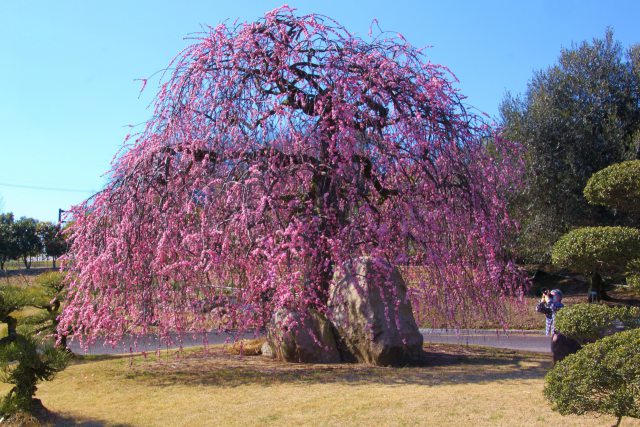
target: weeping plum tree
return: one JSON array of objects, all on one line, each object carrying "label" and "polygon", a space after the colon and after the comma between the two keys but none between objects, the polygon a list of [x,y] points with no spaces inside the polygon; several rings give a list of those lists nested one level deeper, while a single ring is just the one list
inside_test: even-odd
[{"label": "weeping plum tree", "polygon": [[[277,309],[326,311],[329,286],[336,268],[361,255],[412,268],[411,296],[446,314],[468,301],[489,315],[500,315],[496,300],[519,294],[522,282],[510,260],[505,241],[515,226],[505,207],[505,194],[518,186],[520,170],[516,146],[492,134],[487,126],[466,110],[446,68],[424,61],[423,54],[399,37],[387,38],[383,33],[367,42],[352,35],[331,19],[316,15],[298,16],[285,6],[252,23],[211,28],[171,63],[172,75],[161,84],[152,119],[114,163],[109,183],[102,192],[74,209],[66,268],[74,271],[59,329],[92,338],[105,333],[114,343],[125,333],[203,331],[222,313],[240,328],[262,327]],[[202,310],[214,302],[225,310]]]}]

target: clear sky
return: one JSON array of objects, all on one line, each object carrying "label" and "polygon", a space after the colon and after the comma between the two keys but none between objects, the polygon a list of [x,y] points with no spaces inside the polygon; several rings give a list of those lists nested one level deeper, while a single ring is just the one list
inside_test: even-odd
[{"label": "clear sky", "polygon": [[[189,43],[184,37],[197,32],[205,25],[215,25],[226,20],[253,21],[268,11],[282,5],[283,1],[149,0],[70,1],[31,0],[27,2],[0,0],[0,210],[43,220],[57,221],[58,209],[78,203],[100,189],[105,183],[104,175],[132,125],[143,123],[152,114],[148,107],[157,88],[157,80],[151,80],[143,95],[139,97],[140,82],[134,79],[149,77],[166,66],[170,59]],[[561,48],[603,35],[607,26],[613,27],[616,37],[625,47],[640,42],[640,1],[568,0],[559,1],[481,0],[456,1],[406,0],[383,1],[369,0],[291,1],[287,3],[302,13],[321,13],[338,20],[351,32],[366,39],[372,19],[377,19],[383,29],[400,32],[416,47],[432,46],[426,53],[428,60],[448,66],[460,80],[459,85],[469,104],[493,117],[497,117],[499,104],[506,91],[522,94],[534,71],[543,69],[556,62]]]}]

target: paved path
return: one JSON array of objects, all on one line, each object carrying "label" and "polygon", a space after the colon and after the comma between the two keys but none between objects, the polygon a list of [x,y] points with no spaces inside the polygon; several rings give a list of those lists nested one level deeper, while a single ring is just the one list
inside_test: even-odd
[{"label": "paved path", "polygon": [[[511,331],[481,330],[463,330],[459,331],[438,329],[421,329],[425,343],[442,343],[476,345],[546,353],[550,353],[550,338],[545,336],[541,331]],[[96,343],[86,352],[80,348],[77,342],[72,341],[69,347],[75,354],[90,354],[94,355],[117,354],[126,354],[130,352],[155,351],[159,349],[176,348],[180,347],[179,341],[174,336],[175,344],[168,346],[164,345],[160,346],[157,337],[151,336],[139,340],[136,344],[132,338],[126,338],[118,347],[105,346],[101,343]],[[233,333],[216,333],[212,332],[207,334],[207,344],[220,344],[233,341],[234,337]],[[182,348],[203,345],[203,334],[194,336],[188,335],[182,338]],[[252,333],[248,333],[241,337],[250,339],[257,337]]]},{"label": "paved path", "polygon": [[[68,346],[75,354],[86,355],[105,355],[126,354],[132,352],[152,352],[157,350],[174,349],[181,347],[185,348],[204,345],[203,334],[195,334],[197,335],[186,334],[181,340],[176,333],[172,338],[174,343],[168,346],[164,344],[161,345],[157,336],[153,335],[141,338],[136,342],[132,337],[125,337],[120,345],[114,347],[97,342],[86,351],[81,349],[78,342],[72,341]],[[236,337],[234,333],[225,333],[209,332],[206,337],[208,345],[221,344],[233,342]],[[252,339],[258,337],[252,333],[246,333],[238,338],[245,339]]]},{"label": "paved path", "polygon": [[484,346],[537,352],[542,353],[551,353],[550,344],[550,337],[544,335],[544,331],[524,331],[468,330],[462,330],[458,332],[454,330],[430,329],[421,329],[425,343],[444,343],[457,344],[480,345]]}]

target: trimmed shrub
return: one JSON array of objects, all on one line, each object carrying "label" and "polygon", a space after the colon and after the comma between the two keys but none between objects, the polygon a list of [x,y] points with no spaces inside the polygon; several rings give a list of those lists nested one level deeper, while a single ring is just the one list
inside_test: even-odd
[{"label": "trimmed shrub", "polygon": [[640,257],[640,230],[629,227],[585,227],[575,229],[564,235],[557,241],[552,250],[552,262],[556,265],[589,274],[596,272],[606,275],[624,271],[629,261]]},{"label": "trimmed shrub", "polygon": [[640,308],[636,307],[612,307],[600,304],[577,304],[558,311],[555,321],[555,327],[557,331],[577,341],[582,344],[595,341],[615,331],[617,327],[628,329],[640,328]]},{"label": "trimmed shrub", "polygon": [[626,279],[627,284],[633,289],[640,291],[640,259],[631,260],[627,266]]},{"label": "trimmed shrub", "polygon": [[586,346],[576,353],[569,356],[555,365],[545,377],[544,395],[550,402],[553,410],[563,415],[595,413],[612,415],[618,417],[618,425],[623,415],[640,419],[640,329],[635,329],[613,335]]},{"label": "trimmed shrub", "polygon": [[588,181],[584,190],[584,195],[588,202],[594,205],[600,205],[610,207],[617,210],[628,212],[640,212],[640,160],[632,160],[614,164],[599,171],[592,175]]}]

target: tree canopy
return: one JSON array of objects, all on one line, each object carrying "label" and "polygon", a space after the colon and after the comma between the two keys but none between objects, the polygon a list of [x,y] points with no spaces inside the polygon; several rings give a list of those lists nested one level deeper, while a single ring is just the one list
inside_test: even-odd
[{"label": "tree canopy", "polygon": [[503,195],[519,185],[520,169],[517,146],[497,136],[476,117],[466,111],[447,68],[425,61],[422,53],[399,38],[386,38],[383,33],[367,42],[354,36],[330,18],[316,15],[298,16],[286,6],[255,22],[231,26],[222,24],[210,29],[171,63],[172,76],[160,86],[152,119],[114,164],[105,190],[73,210],[70,251],[65,265],[74,271],[60,328],[93,337],[105,331],[114,342],[125,332],[170,331],[200,330],[211,324],[212,311],[202,310],[203,301],[216,301],[239,328],[261,327],[277,308],[326,310],[327,291],[336,266],[363,255],[401,266],[418,266],[411,297],[425,299],[446,312],[470,298],[489,315],[500,315],[495,302],[505,295],[519,295],[523,282],[510,260],[506,241],[515,224],[508,214]]},{"label": "tree canopy", "polygon": [[42,246],[46,255],[52,258],[53,262],[53,267],[55,268],[56,259],[65,253],[67,249],[67,244],[62,234],[60,227],[50,222],[41,222],[37,224],[37,231],[38,235],[41,240]]},{"label": "tree canopy", "polygon": [[42,243],[38,235],[37,228],[38,221],[32,218],[22,217],[13,223],[14,240],[17,249],[16,254],[22,258],[25,268],[29,269],[31,266],[31,257],[35,256],[41,253],[43,248]]},{"label": "tree canopy", "polygon": [[14,218],[13,213],[2,213],[0,216],[0,270],[3,270],[6,261],[17,258],[19,255],[18,248],[16,240],[16,236],[13,230]]},{"label": "tree canopy", "polygon": [[627,329],[633,329],[640,328],[640,308],[629,306],[610,306],[602,304],[585,304],[572,305],[558,312],[555,322],[555,327],[557,331],[578,342],[582,345],[590,342],[594,342],[602,338],[607,335],[611,335],[620,328]]},{"label": "tree canopy", "polygon": [[589,203],[595,205],[607,206],[617,211],[633,212],[635,213],[640,212],[640,160],[633,160],[614,164],[599,171],[589,178],[584,190],[584,196]]},{"label": "tree canopy", "polygon": [[553,263],[559,266],[572,269],[587,274],[597,273],[603,275],[610,275],[623,272],[630,261],[640,256],[640,230],[630,227],[606,227],[584,227],[573,230],[561,237],[553,247],[552,258]]},{"label": "tree canopy", "polygon": [[502,122],[506,137],[522,143],[526,148],[528,186],[524,195],[518,202],[518,217],[522,219],[522,232],[520,236],[520,254],[531,262],[547,259],[553,242],[572,227],[593,225],[597,223],[612,224],[615,219],[620,220],[625,215],[614,218],[610,211],[586,203],[583,197],[583,188],[592,174],[614,163],[637,158],[640,152],[640,45],[634,45],[626,52],[614,38],[612,30],[608,30],[603,38],[579,44],[562,50],[557,64],[536,73],[528,85],[526,93],[522,96],[507,95],[501,105]]}]

